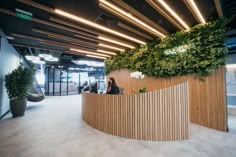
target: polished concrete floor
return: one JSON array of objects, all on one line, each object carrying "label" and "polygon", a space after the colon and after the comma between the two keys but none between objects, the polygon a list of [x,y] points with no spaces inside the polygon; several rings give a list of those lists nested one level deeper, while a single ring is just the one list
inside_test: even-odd
[{"label": "polished concrete floor", "polygon": [[236,106],[230,106],[232,105],[228,106],[228,128],[230,133],[232,133],[236,134]]},{"label": "polished concrete floor", "polygon": [[80,96],[63,96],[61,97],[48,97],[43,101],[39,103],[30,103],[24,117],[11,119],[10,117],[0,121],[0,157],[236,157],[236,134],[221,132],[197,125],[191,124],[190,127],[190,140],[171,142],[161,142],[141,141],[126,139],[105,134],[90,127],[81,120],[81,113]]}]

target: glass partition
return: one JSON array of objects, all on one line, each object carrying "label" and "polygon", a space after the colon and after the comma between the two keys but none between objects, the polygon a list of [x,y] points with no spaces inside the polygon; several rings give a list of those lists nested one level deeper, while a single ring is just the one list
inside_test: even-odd
[{"label": "glass partition", "polygon": [[[99,70],[99,68],[86,68],[82,69],[76,68],[65,69],[59,68],[46,67],[45,72],[45,95],[49,95],[49,96],[53,95],[57,96],[58,95],[69,95],[80,94],[82,90],[83,89],[87,87],[88,91],[90,91],[92,85],[94,91],[96,90],[97,93],[104,93],[105,91],[105,79],[104,70]],[[89,70],[90,71],[85,71],[85,70]],[[95,84],[96,84],[96,88],[95,89]]]}]

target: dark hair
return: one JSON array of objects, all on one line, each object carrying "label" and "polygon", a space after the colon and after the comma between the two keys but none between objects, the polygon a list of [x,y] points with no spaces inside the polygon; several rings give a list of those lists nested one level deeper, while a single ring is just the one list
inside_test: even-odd
[{"label": "dark hair", "polygon": [[108,86],[111,86],[112,85],[112,81],[110,80],[108,80]]},{"label": "dark hair", "polygon": [[111,80],[112,84],[112,85],[117,86],[117,85],[114,78],[112,77],[110,77],[109,80]]}]

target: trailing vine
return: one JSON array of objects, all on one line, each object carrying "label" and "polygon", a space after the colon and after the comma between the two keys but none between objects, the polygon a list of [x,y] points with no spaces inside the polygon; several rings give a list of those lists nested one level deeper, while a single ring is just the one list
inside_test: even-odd
[{"label": "trailing vine", "polygon": [[[115,70],[122,69],[127,69],[133,71],[139,71],[148,76],[161,77],[169,77],[189,74],[194,73],[200,76],[206,76],[212,73],[216,69],[225,64],[225,62],[227,59],[227,55],[228,49],[224,46],[224,42],[226,38],[226,30],[225,26],[230,21],[226,19],[221,19],[209,22],[203,25],[201,24],[195,26],[188,31],[181,31],[174,34],[169,35],[164,38],[151,42],[143,46],[121,53],[106,60],[105,64],[106,66],[106,72],[107,74]],[[177,49],[183,45],[188,46],[185,50],[185,52],[178,53],[172,53],[168,54],[165,52],[170,52]]]}]

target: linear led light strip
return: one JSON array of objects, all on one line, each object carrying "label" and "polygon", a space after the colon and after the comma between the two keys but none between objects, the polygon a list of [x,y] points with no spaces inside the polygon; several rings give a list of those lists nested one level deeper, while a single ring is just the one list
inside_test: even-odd
[{"label": "linear led light strip", "polygon": [[[67,47],[72,46],[74,45],[63,44],[60,44],[56,42],[49,42],[41,41],[39,42],[45,44],[50,45],[57,46],[65,48],[69,48]],[[103,50],[99,49],[96,49],[95,51],[103,53],[106,53],[104,54],[105,56],[112,55],[116,55],[116,53]],[[98,53],[94,52],[81,49],[78,50],[85,51],[95,53],[99,55]],[[72,48],[75,49],[77,48]],[[103,55],[102,53],[101,55]],[[109,55],[106,55],[107,54]]]},{"label": "linear led light strip", "polygon": [[70,48],[71,51],[73,51],[81,53],[89,54],[99,56],[106,57],[110,57],[110,56],[102,54],[100,54],[89,51],[78,49]]},{"label": "linear led light strip", "polygon": [[[112,9],[105,5],[101,3],[99,3],[99,6],[102,8],[115,15],[122,18],[127,21],[135,25],[136,25],[142,29],[145,30],[150,31],[146,29],[146,28],[132,20],[127,17],[126,17]],[[153,34],[152,31],[151,33]]]},{"label": "linear led light strip", "polygon": [[[100,49],[97,49],[97,47],[94,47],[84,46],[88,48],[93,48],[98,52],[104,53],[110,55],[118,55],[114,52],[112,52]],[[71,44],[81,46],[79,44],[75,43],[72,42]]]},{"label": "linear led light strip", "polygon": [[203,24],[207,23],[206,22],[198,8],[195,2],[193,1],[195,0],[185,0],[190,6],[191,7],[193,11],[196,15],[197,16],[199,21]]},{"label": "linear led light strip", "polygon": [[[116,53],[115,52],[105,51],[106,50],[98,49],[96,50],[97,52],[101,52],[106,54],[110,54],[110,55],[116,55]],[[73,42],[71,44],[73,44],[73,45],[78,45],[79,46],[87,47],[87,48],[95,48],[96,49],[97,47],[96,46],[92,46],[92,45],[82,45],[77,43],[73,43]],[[49,35],[50,37],[54,37],[53,35]],[[63,40],[68,41],[69,40],[63,39]],[[56,36],[55,36],[56,37]],[[62,39],[62,38],[61,39]]]},{"label": "linear led light strip", "polygon": [[158,2],[173,16],[185,29],[189,30],[190,28],[189,27],[177,14],[164,0],[155,0]]},{"label": "linear led light strip", "polygon": [[112,46],[101,43],[98,43],[98,47],[99,46],[111,49],[116,50],[122,52],[126,51],[123,49]]},{"label": "linear led light strip", "polygon": [[[136,48],[133,46],[122,42],[118,41],[117,41],[113,39],[108,38],[100,35],[97,37],[95,38],[97,39],[87,38],[83,36],[77,35],[74,35],[79,38],[88,40],[92,41],[99,42],[100,39],[101,40],[111,43],[124,47],[134,49],[132,48]],[[98,38],[99,40],[97,40]]]},{"label": "linear led light strip", "polygon": [[107,59],[105,57],[101,57],[92,55],[85,55],[88,57],[96,58],[101,59],[105,59],[103,60]]},{"label": "linear led light strip", "polygon": [[103,31],[105,31],[118,36],[135,42],[143,45],[147,44],[145,42],[134,38],[124,34],[108,28],[95,23],[90,21],[74,15],[63,11],[58,9],[55,9],[54,11],[55,13],[66,17],[74,20],[79,22],[90,26],[96,28],[94,29],[99,29]]},{"label": "linear led light strip", "polygon": [[[95,48],[97,47],[95,46],[98,46],[108,48],[119,51],[123,52],[124,51],[126,50],[122,49],[108,45],[99,43],[97,44],[90,43],[81,41],[80,40],[81,44],[80,43],[76,43],[79,42],[77,41],[76,40],[69,37],[64,37],[64,38],[60,35],[50,35],[52,34],[48,35],[48,36],[53,38],[57,38],[67,41],[76,41],[75,45],[83,46],[86,47],[91,46]],[[116,55],[116,53],[112,52],[110,52],[106,51],[106,53],[114,55]]]},{"label": "linear led light strip", "polygon": [[146,28],[145,30],[159,37],[165,37],[165,35],[159,31],[155,29],[147,24],[138,19],[131,14],[114,5],[105,0],[99,0],[99,2],[100,2],[107,6],[111,8],[122,15],[130,19],[135,22],[135,23],[140,25]]},{"label": "linear led light strip", "polygon": [[106,37],[102,36],[100,36],[99,34],[98,39],[112,43],[122,46],[133,49],[134,48],[136,48],[134,46],[126,44],[120,42]]},{"label": "linear led light strip", "polygon": [[181,30],[184,30],[184,28],[173,19],[164,11],[163,12],[163,8],[162,10],[153,0],[146,0],[147,4],[148,3],[161,14],[165,17],[173,24]]},{"label": "linear led light strip", "polygon": [[[96,28],[101,29],[99,30],[105,31],[130,40],[145,45],[143,44],[147,44],[145,42],[131,37],[122,33],[120,33],[116,31],[105,27],[92,22],[76,16],[65,12],[58,9],[55,9],[48,7],[36,2],[27,0],[18,0],[18,1],[23,3],[40,9],[51,13],[55,13],[72,19],[90,26]],[[33,21],[41,23],[48,25],[53,25],[60,28],[68,30],[70,28],[65,27],[50,23],[50,22],[39,19],[33,18]],[[12,15],[14,16],[16,15],[12,12],[7,12],[7,13]],[[68,24],[65,23],[67,26]],[[73,29],[69,30],[72,31],[72,30]],[[64,25],[64,23],[62,24]]]},{"label": "linear led light strip", "polygon": [[[27,38],[39,41],[41,43],[49,44],[51,45],[55,45],[67,48],[68,47],[74,46],[72,45],[66,44],[53,41],[52,41],[45,39],[31,36],[23,35],[16,33],[12,33],[13,36],[21,37],[23,38]],[[116,55],[116,53],[106,51],[102,50],[99,49],[99,50],[100,51],[96,50],[98,52],[100,52],[108,54]],[[98,54],[101,55],[105,56],[107,57],[111,57],[109,56],[104,54],[104,55],[102,54]],[[83,50],[81,51],[85,51],[87,50]],[[95,52],[93,53],[96,54]],[[89,52],[88,50],[87,52]]]},{"label": "linear led light strip", "polygon": [[98,52],[106,53],[107,54],[116,55],[116,53],[103,50],[99,49],[95,50]]},{"label": "linear led light strip", "polygon": [[78,43],[81,47],[81,43],[82,44],[95,47],[98,46],[107,48],[112,49],[118,51],[122,51],[122,52],[126,50],[122,49],[112,46],[105,44],[100,43],[98,44],[85,41],[84,41],[74,38],[63,35],[57,34],[42,30],[33,28],[32,31],[48,35],[50,37],[58,39],[62,39],[62,40],[75,42],[76,44]]},{"label": "linear led light strip", "polygon": [[[32,20],[35,22],[36,22],[46,25],[59,28],[65,30],[76,33],[80,34],[82,33],[78,31],[71,28],[70,28],[60,25],[46,21],[39,19],[38,19],[34,17]],[[100,38],[103,39],[105,41],[112,43],[114,43],[121,46],[129,48],[135,48],[135,47],[118,41],[115,41],[115,40],[103,37]],[[83,35],[83,37],[79,35],[74,35],[77,37],[81,38],[85,38],[87,40],[98,42],[100,42],[96,39],[98,38],[97,36],[93,38],[84,37]],[[4,9],[0,8],[0,12],[1,12],[11,15],[15,16],[15,13],[11,11]],[[31,1],[27,1],[26,5],[27,4],[29,3],[27,2],[33,2]],[[23,0],[21,0],[21,2],[26,2]],[[119,49],[122,51],[123,51],[123,49]]]}]

